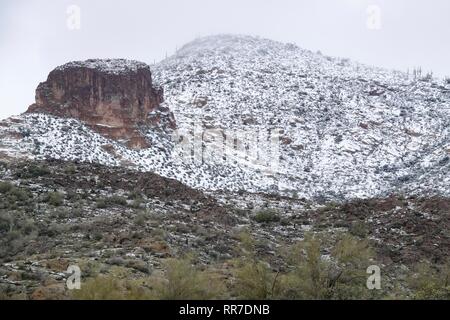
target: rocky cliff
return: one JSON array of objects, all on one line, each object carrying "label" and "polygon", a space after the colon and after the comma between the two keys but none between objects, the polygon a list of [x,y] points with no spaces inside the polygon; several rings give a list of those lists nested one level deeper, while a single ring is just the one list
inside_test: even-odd
[{"label": "rocky cliff", "polygon": [[161,108],[160,105],[163,101],[163,90],[153,86],[152,77],[149,66],[141,62],[119,59],[113,60],[91,60],[68,63],[53,70],[49,75],[47,81],[40,84],[36,91],[36,102],[28,108],[28,113],[44,113],[66,118],[73,118],[83,121],[95,130],[106,136],[123,142],[128,146],[134,148],[144,148],[149,146],[148,142],[140,132],[143,127],[159,125],[163,122],[171,128],[175,128],[175,122],[173,116],[167,108]]}]

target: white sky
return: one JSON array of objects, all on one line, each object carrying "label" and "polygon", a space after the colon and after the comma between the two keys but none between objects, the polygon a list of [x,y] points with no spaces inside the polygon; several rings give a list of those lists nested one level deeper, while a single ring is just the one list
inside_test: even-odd
[{"label": "white sky", "polygon": [[[432,70],[439,76],[450,75],[450,1],[446,0],[212,0],[130,0],[122,1],[90,0],[0,0],[0,118],[24,112],[34,100],[35,89],[54,67],[72,60],[82,60],[90,58],[124,58],[135,59],[150,63],[161,60],[167,54],[172,54],[177,48],[199,36],[222,33],[231,33],[257,35],[285,42],[293,42],[306,49],[319,50],[328,55],[346,57],[368,64],[403,70],[421,65],[425,71]],[[81,30],[70,30],[67,26],[67,9],[69,5],[77,5],[81,10]],[[381,10],[381,30],[372,30],[367,27],[367,9],[369,5],[377,5]]]}]

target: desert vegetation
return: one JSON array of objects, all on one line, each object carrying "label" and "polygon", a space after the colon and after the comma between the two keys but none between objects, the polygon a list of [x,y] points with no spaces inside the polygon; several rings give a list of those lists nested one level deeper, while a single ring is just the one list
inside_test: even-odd
[{"label": "desert vegetation", "polygon": [[[178,259],[172,258],[164,261],[164,273],[130,281],[127,277],[121,279],[117,271],[105,276],[95,276],[89,279],[83,284],[82,289],[73,291],[69,297],[76,299],[103,299],[186,300],[195,299],[202,300],[225,299],[262,300],[345,300],[378,299],[450,299],[449,272],[448,265],[433,266],[428,263],[417,264],[406,277],[401,292],[384,288],[380,290],[369,290],[366,285],[368,276],[367,267],[376,262],[374,252],[366,240],[362,240],[347,234],[342,234],[339,241],[329,248],[326,245],[326,235],[318,235],[308,234],[306,238],[282,252],[284,268],[274,268],[268,262],[258,258],[256,254],[256,243],[249,233],[242,233],[238,250],[242,256],[227,262],[228,267],[224,269],[216,265],[202,266],[197,264],[192,256]],[[330,255],[322,255],[329,250]]]},{"label": "desert vegetation", "polygon": [[[319,206],[297,199],[280,199],[276,197],[237,198],[226,199],[231,205],[222,205],[200,192],[150,174],[143,175],[128,171],[84,164],[49,162],[36,163],[0,164],[1,179],[0,185],[0,298],[13,299],[274,299],[449,299],[448,199],[436,197],[431,199],[399,197],[365,200],[343,203],[329,203]],[[67,270],[70,265],[78,265],[82,272],[81,290],[67,290],[66,281],[70,275]],[[368,277],[367,268],[373,264],[381,268],[381,290],[368,290],[366,284]]]}]

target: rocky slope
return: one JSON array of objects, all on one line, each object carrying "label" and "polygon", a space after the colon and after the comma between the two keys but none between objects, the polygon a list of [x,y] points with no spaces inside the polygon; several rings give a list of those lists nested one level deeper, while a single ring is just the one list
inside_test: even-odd
[{"label": "rocky slope", "polygon": [[[173,180],[163,178],[151,173],[142,173],[122,168],[54,160],[42,162],[30,161],[10,163],[0,162],[0,299],[66,299],[72,295],[65,282],[69,275],[67,269],[69,265],[78,265],[82,271],[83,287],[90,277],[111,276],[140,284],[152,277],[160,278],[164,276],[165,264],[168,258],[179,258],[188,253],[192,254],[196,265],[202,268],[211,268],[233,284],[233,264],[242,256],[240,236],[244,232],[252,235],[257,244],[255,253],[278,272],[286,271],[285,250],[312,232],[322,236],[331,244],[347,233],[359,238],[367,238],[376,251],[376,261],[383,271],[383,290],[390,290],[404,284],[404,278],[419,261],[428,260],[438,265],[444,264],[450,255],[450,219],[449,214],[450,200],[446,198],[391,197],[386,199],[359,200],[341,204],[318,205],[308,201],[261,194],[234,194],[222,193],[218,200]],[[331,254],[324,248],[324,256]],[[360,284],[365,287],[365,278]]]},{"label": "rocky slope", "polygon": [[53,115],[27,114],[0,122],[0,153],[4,157],[53,158],[125,166],[144,171],[151,171],[201,189],[277,193],[315,200],[346,199],[386,196],[392,193],[437,194],[450,195],[450,152],[449,129],[450,83],[416,73],[412,75],[366,66],[343,59],[329,57],[302,49],[296,46],[253,37],[224,35],[198,39],[186,45],[173,56],[152,67],[154,82],[165,90],[163,109],[173,111],[179,129],[173,133],[164,130],[150,129],[140,130],[150,147],[137,150],[92,129],[84,118],[72,116],[82,120],[62,119]]},{"label": "rocky slope", "polygon": [[[242,36],[219,36],[199,39],[185,46],[173,56],[159,64],[154,69],[155,81],[165,88],[166,102],[175,112],[180,129],[192,130],[195,126],[218,128],[227,134],[236,131],[257,155],[258,163],[264,165],[275,161],[272,154],[260,146],[263,139],[254,140],[256,134],[267,131],[280,133],[280,154],[275,179],[280,190],[289,190],[307,198],[324,196],[333,198],[381,196],[395,191],[448,193],[450,184],[449,165],[450,84],[438,79],[369,67],[343,59],[333,58],[301,49],[295,45]],[[255,185],[259,172],[254,170]]]}]

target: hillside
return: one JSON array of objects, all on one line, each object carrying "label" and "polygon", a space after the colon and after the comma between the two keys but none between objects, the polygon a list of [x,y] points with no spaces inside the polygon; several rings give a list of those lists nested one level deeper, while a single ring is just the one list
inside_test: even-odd
[{"label": "hillside", "polygon": [[[381,69],[305,50],[295,45],[247,36],[222,35],[197,39],[181,48],[176,54],[155,65],[120,59],[73,61],[52,70],[45,81],[37,86],[35,103],[25,113],[0,121],[0,299],[334,299],[449,299],[450,220],[450,82],[415,72],[411,74]],[[368,266],[378,266],[382,272],[382,290],[367,290]],[[66,283],[69,278],[68,266],[78,266],[82,272],[82,290],[69,290]]]},{"label": "hillside", "polygon": [[[389,277],[383,279],[383,295],[396,294],[402,297],[409,297],[407,276],[415,273],[418,261],[429,261],[436,267],[444,266],[450,255],[449,214],[450,202],[448,198],[423,198],[394,196],[386,199],[358,200],[341,204],[330,203],[320,206],[311,202],[273,196],[250,194],[222,194],[216,199],[173,180],[163,178],[151,173],[144,174],[122,168],[52,160],[52,161],[0,163],[0,299],[69,299],[75,293],[67,289],[66,281],[71,274],[67,271],[68,265],[78,265],[82,271],[83,287],[94,295],[88,299],[120,298],[120,289],[115,285],[121,280],[129,288],[137,285],[139,289],[132,298],[146,298],[136,294],[166,282],[168,263],[189,257],[197,270],[206,270],[227,285],[218,298],[232,298],[241,294],[236,285],[239,280],[240,265],[249,253],[268,266],[266,271],[270,277],[280,274],[281,279],[293,269],[289,254],[298,253],[298,244],[312,234],[321,239],[321,255],[327,257],[334,254],[332,247],[342,239],[351,235],[347,264],[369,245],[375,250],[370,261],[359,262],[357,271],[363,274],[362,278],[349,286],[347,298],[376,297],[365,289],[367,265],[378,264]],[[190,286],[186,292],[189,299],[197,297]],[[248,252],[248,239],[253,239],[252,252]],[[431,282],[434,273],[427,272],[424,276]],[[244,281],[253,281],[250,273]],[[99,279],[92,288],[91,279]],[[349,285],[344,277],[341,283]],[[187,282],[192,286],[201,284]]]},{"label": "hillside", "polygon": [[[154,67],[155,81],[165,88],[166,102],[175,113],[180,128],[188,130],[198,123],[202,127],[241,132],[248,138],[250,148],[254,147],[251,132],[280,131],[281,155],[274,180],[280,190],[291,190],[300,196],[309,198],[322,196],[334,198],[366,197],[400,191],[449,193],[449,138],[450,84],[440,80],[416,76],[369,67],[343,59],[332,58],[308,51],[291,44],[283,44],[269,40],[242,36],[228,36],[224,35],[199,39],[183,47],[172,57]],[[252,180],[257,189],[267,190],[268,185],[258,181],[259,171]],[[260,164],[270,163],[271,157],[259,149]]]},{"label": "hillside", "polygon": [[450,84],[440,79],[385,70],[311,52],[292,45],[254,37],[222,35],[198,39],[186,45],[173,56],[151,67],[154,83],[164,89],[164,109],[173,111],[178,128],[174,131],[146,129],[142,132],[149,147],[138,150],[93,130],[77,120],[61,119],[52,115],[28,114],[2,121],[0,128],[0,152],[6,157],[19,155],[35,159],[54,158],[128,167],[143,171],[150,171],[200,189],[277,193],[310,199],[323,200],[386,196],[392,193],[449,195],[450,177],[448,173],[450,164],[449,122]]}]

